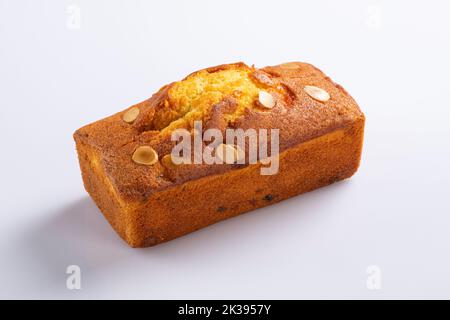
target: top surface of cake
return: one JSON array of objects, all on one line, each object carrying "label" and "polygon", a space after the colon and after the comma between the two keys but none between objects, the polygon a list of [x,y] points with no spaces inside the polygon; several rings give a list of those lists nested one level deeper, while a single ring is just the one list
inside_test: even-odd
[{"label": "top surface of cake", "polygon": [[[122,198],[133,201],[143,201],[154,192],[191,180],[205,176],[242,168],[245,164],[184,165],[187,169],[173,167],[167,158],[176,142],[171,141],[171,134],[177,129],[185,129],[194,133],[194,121],[202,121],[202,129],[215,128],[223,132],[228,128],[257,129],[279,129],[279,147],[280,151],[338,129],[363,116],[357,104],[343,88],[332,81],[319,70],[310,64],[294,62],[258,69],[239,63],[218,66],[198,71],[190,75],[181,81],[172,83],[163,87],[150,98],[121,112],[83,127],[76,131],[74,136],[77,141],[91,146],[100,157],[94,161],[100,162],[113,187]],[[151,146],[160,159],[150,166],[141,165],[132,160],[133,154],[139,146]]]}]

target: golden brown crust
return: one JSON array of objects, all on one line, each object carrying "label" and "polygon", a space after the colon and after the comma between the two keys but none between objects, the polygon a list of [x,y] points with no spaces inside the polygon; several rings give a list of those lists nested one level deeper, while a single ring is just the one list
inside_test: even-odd
[{"label": "golden brown crust", "polygon": [[[174,167],[163,158],[170,153],[175,143],[170,140],[170,133],[163,130],[175,120],[183,117],[183,111],[170,102],[170,91],[177,83],[172,83],[163,87],[150,98],[121,112],[81,128],[74,133],[86,188],[107,217],[112,216],[111,212],[122,212],[121,216],[126,215],[130,235],[125,234],[123,224],[115,228],[132,246],[144,246],[161,242],[194,229],[224,218],[205,218],[206,223],[186,226],[177,225],[178,230],[157,229],[157,224],[162,224],[163,210],[174,210],[178,208],[161,208],[167,205],[162,199],[165,194],[185,199],[184,188],[201,188],[208,181],[216,183],[214,176],[225,178],[251,171],[251,177],[257,183],[274,179],[281,185],[280,177],[285,177],[285,172],[298,173],[297,179],[301,178],[301,174],[291,168],[287,170],[280,167],[280,173],[272,178],[254,177],[255,165],[193,165],[181,165]],[[226,128],[257,129],[280,129],[280,153],[298,159],[292,152],[309,141],[319,141],[318,137],[331,136],[336,132],[346,132],[347,144],[343,143],[341,150],[329,149],[348,161],[340,164],[341,168],[337,169],[325,159],[320,160],[320,150],[314,149],[317,154],[312,153],[318,162],[313,165],[336,170],[336,180],[350,176],[357,168],[361,151],[364,116],[354,100],[343,88],[332,81],[318,69],[307,63],[294,62],[286,64],[256,69],[241,63],[216,66],[202,70],[211,73],[232,69],[244,70],[259,88],[270,91],[277,102],[272,109],[264,109],[256,104],[251,108],[246,108],[241,114],[237,113],[239,93],[234,93],[208,108],[201,116],[203,129],[216,128],[224,132]],[[141,144],[150,146],[158,153],[160,161],[150,167],[132,162],[132,154]],[[316,101],[303,90],[307,85],[320,87],[328,92],[331,98],[325,102]],[[324,184],[315,179],[307,186],[286,190],[277,199],[307,191]],[[131,124],[123,121],[123,114],[132,107],[139,107],[139,115]],[[255,205],[238,206],[229,212],[231,216],[269,203],[256,201]],[[152,231],[144,231],[136,227],[134,219],[151,221]],[[113,197],[116,204],[112,209],[107,208],[107,197]],[[150,207],[157,208],[160,213],[145,217],[146,210],[151,211]],[[97,167],[93,167],[88,154],[95,155]],[[345,148],[353,153],[347,157],[341,153]],[[110,190],[99,192],[107,183]],[[117,203],[125,204],[127,209],[120,209]],[[331,172],[323,173],[320,169],[325,180]],[[184,124],[188,130],[192,129],[189,123]],[[143,236],[154,240],[142,241]],[[193,216],[196,210],[187,209]],[[185,78],[195,76],[200,70]],[[238,114],[233,119],[230,114]]]},{"label": "golden brown crust", "polygon": [[[358,118],[363,118],[362,113],[353,99],[339,86],[334,83],[318,69],[306,63],[291,63],[288,69],[281,65],[255,70],[257,75],[262,73],[270,81],[279,81],[290,93],[285,97],[278,95],[276,106],[269,111],[265,110],[247,109],[245,113],[229,127],[246,129],[251,128],[280,128],[280,151],[342,127]],[[141,111],[136,121],[132,124],[125,123],[121,117],[124,111],[107,118],[86,126],[76,131],[74,136],[77,141],[82,141],[99,150],[106,171],[119,193],[124,199],[132,201],[142,201],[151,193],[190,180],[187,175],[181,180],[169,180],[164,175],[164,170],[161,165],[147,167],[137,165],[131,161],[131,155],[136,147],[142,144],[150,145],[157,151],[161,158],[172,150],[174,143],[170,141],[170,135],[160,135],[159,130],[152,130],[151,123],[155,111],[167,97],[168,91],[173,84],[164,87],[149,99],[136,105]],[[326,90],[331,94],[331,99],[324,103],[318,102],[307,95],[302,88],[306,85],[316,85]],[[217,123],[220,118],[220,106],[216,106],[210,114],[210,118],[205,121],[207,127],[213,125],[223,130],[227,129],[225,123]],[[227,65],[222,65],[205,69],[209,72],[215,72],[229,68],[249,68],[242,63]],[[194,164],[191,169],[193,179],[201,176]],[[233,170],[237,166],[227,166],[228,170]],[[216,123],[208,125],[208,121]],[[198,71],[190,75],[195,75]]]}]

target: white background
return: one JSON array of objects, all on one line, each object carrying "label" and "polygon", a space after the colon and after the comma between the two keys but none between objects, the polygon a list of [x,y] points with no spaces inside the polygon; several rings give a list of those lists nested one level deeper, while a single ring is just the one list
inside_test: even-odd
[{"label": "white background", "polygon": [[[0,298],[148,298],[152,299],[195,298],[450,298],[450,206],[449,202],[450,124],[449,82],[450,30],[449,1],[133,1],[0,1],[0,136],[1,140]],[[367,118],[365,142],[361,168],[351,179],[215,225],[156,247],[144,249],[130,249],[114,232],[83,189],[72,134],[78,127],[111,114],[148,97],[167,82],[176,80],[199,68],[240,60],[259,67],[295,60],[313,63],[346,88],[359,103]],[[66,289],[66,266],[78,264],[82,271],[82,290]],[[367,267],[377,265],[381,271],[381,289],[372,291],[367,286]],[[79,8],[81,20],[78,29],[76,12]]]}]

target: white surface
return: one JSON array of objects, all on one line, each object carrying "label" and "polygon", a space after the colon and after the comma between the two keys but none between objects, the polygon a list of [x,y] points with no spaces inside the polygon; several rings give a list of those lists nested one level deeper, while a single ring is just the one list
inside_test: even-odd
[{"label": "white surface", "polygon": [[[450,215],[449,194],[450,132],[449,73],[450,42],[449,1],[395,1],[157,1],[0,1],[0,120],[1,154],[0,298],[434,298],[450,298]],[[367,117],[366,134],[362,164],[357,174],[351,179],[215,225],[171,242],[148,249],[131,249],[114,233],[83,189],[72,136],[74,129],[145,99],[165,83],[178,79],[199,68],[239,60],[261,66],[296,60],[312,62],[344,86],[357,100]],[[82,268],[82,290],[66,290],[66,266],[77,264]],[[366,268],[375,264],[381,269],[381,290],[368,290]],[[76,5],[81,11],[81,29],[72,29],[69,18],[68,5]]]}]

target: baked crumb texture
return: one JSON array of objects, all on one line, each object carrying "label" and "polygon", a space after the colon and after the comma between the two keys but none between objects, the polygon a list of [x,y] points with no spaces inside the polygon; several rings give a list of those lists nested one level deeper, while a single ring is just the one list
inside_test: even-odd
[{"label": "baked crumb texture", "polygon": [[[214,223],[350,177],[356,172],[360,162],[365,118],[356,103],[345,90],[312,65],[298,62],[297,61],[259,69],[240,63],[228,64],[197,71],[180,81],[164,86],[150,98],[109,117],[80,128],[74,133],[84,186],[106,218],[121,237],[132,247],[147,247],[176,238]],[[167,160],[175,143],[170,138],[173,130],[183,128],[194,134],[193,123],[202,120],[203,130],[214,128],[220,129],[225,137],[225,129],[280,129],[280,157],[279,172],[274,175],[261,175],[261,164],[189,164],[176,165]]]}]

